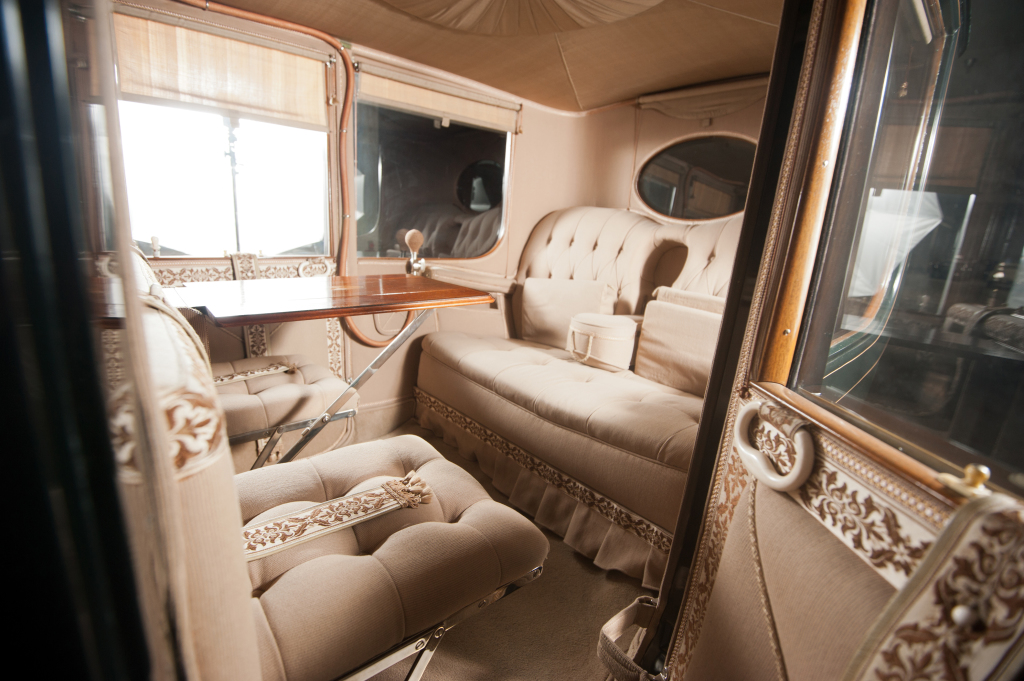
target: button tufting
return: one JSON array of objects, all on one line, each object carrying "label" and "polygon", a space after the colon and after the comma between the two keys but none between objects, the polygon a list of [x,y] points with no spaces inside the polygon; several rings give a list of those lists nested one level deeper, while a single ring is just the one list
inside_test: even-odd
[{"label": "button tufting", "polygon": [[710,263],[714,261],[716,257],[714,254],[711,254],[708,259],[708,263]]}]

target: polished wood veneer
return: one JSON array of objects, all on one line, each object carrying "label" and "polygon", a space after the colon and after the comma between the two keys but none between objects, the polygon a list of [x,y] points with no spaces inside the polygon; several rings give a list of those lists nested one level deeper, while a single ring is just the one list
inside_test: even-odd
[{"label": "polished wood veneer", "polygon": [[398,312],[491,303],[492,296],[474,289],[418,276],[396,275],[366,275],[187,283],[183,287],[163,289],[168,302],[179,307],[204,308],[209,318],[218,326],[227,327]]}]

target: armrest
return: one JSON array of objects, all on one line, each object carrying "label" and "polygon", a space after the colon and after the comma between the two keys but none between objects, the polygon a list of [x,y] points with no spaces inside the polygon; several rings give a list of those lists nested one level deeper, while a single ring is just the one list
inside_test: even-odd
[{"label": "armrest", "polygon": [[489,293],[507,294],[514,288],[516,281],[512,279],[489,273],[441,265],[429,264],[426,269],[426,275],[433,279],[476,289]]}]

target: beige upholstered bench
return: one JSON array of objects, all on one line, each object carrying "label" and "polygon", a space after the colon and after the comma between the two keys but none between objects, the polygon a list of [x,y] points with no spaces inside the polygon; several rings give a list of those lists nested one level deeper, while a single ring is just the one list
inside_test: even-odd
[{"label": "beige upholstered bench", "polygon": [[[602,568],[616,569],[641,579],[651,589],[659,585],[686,479],[702,407],[704,390],[743,215],[686,225],[663,225],[628,211],[598,208],[575,208],[551,213],[538,224],[525,247],[512,296],[514,323],[510,338],[476,336],[460,332],[438,332],[424,337],[416,390],[419,422],[457,444],[461,454],[478,460],[482,469],[515,504]],[[549,334],[547,344],[523,339],[532,321],[552,313],[534,309],[527,286],[532,279],[606,283],[611,289],[610,313],[641,316],[656,296],[658,315],[672,314],[675,303],[704,308],[693,314],[698,323],[655,330],[650,318],[645,320],[640,345],[661,343],[657,354],[642,357],[636,371],[608,371],[579,363],[564,348],[565,332]],[[704,381],[687,380],[688,362],[702,365]],[[703,335],[699,354],[687,349],[695,335]]]}]

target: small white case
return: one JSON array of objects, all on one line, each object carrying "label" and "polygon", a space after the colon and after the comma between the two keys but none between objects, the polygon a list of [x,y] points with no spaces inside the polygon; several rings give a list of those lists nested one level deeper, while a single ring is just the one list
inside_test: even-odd
[{"label": "small white case", "polygon": [[637,331],[637,322],[628,316],[591,313],[580,313],[572,318],[567,336],[566,347],[576,361],[593,367],[611,371],[628,370],[633,360]]}]

